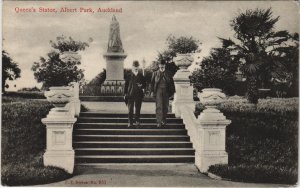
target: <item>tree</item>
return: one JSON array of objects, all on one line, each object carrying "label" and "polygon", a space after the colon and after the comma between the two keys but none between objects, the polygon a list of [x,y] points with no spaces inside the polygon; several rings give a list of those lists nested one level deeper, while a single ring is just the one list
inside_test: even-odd
[{"label": "tree", "polygon": [[46,89],[52,86],[62,86],[67,85],[71,82],[77,82],[83,79],[84,75],[83,73],[84,71],[77,66],[81,64],[81,61],[75,62],[70,62],[72,61],[65,62],[60,59],[60,54],[67,51],[71,51],[76,52],[80,50],[86,50],[84,49],[90,45],[86,42],[76,41],[71,37],[67,38],[64,36],[60,36],[56,38],[56,42],[50,41],[51,46],[56,50],[47,53],[47,58],[41,57],[39,62],[34,62],[32,69],[34,72],[34,76],[37,81],[43,83],[43,88]]},{"label": "tree", "polygon": [[[55,49],[59,50],[59,52],[71,51],[75,52],[80,51],[82,51],[86,49],[86,47],[89,47],[89,44],[87,42],[75,41],[72,37],[68,37],[68,41],[66,37],[62,35],[63,36],[59,36],[56,38],[56,42],[55,42],[51,40],[50,41],[51,46]],[[94,40],[91,38],[89,38],[89,42],[91,42]]]},{"label": "tree", "polygon": [[94,78],[87,84],[89,85],[96,85],[101,86],[104,82],[106,78],[106,69],[102,69],[104,70],[101,72]]},{"label": "tree", "polygon": [[273,89],[272,89],[276,94],[277,95],[281,97],[285,96],[292,97],[298,97],[299,95],[298,89],[299,87],[299,82],[298,78],[299,74],[299,63],[298,65],[299,57],[299,36],[296,32],[294,35],[292,35],[294,41],[294,45],[288,46],[283,48],[278,56],[278,60],[277,61],[281,62],[282,68],[283,69],[282,74],[272,79],[272,83]]},{"label": "tree", "polygon": [[240,67],[247,80],[247,97],[250,102],[256,104],[258,101],[258,87],[264,87],[269,84],[272,78],[280,77],[283,73],[284,69],[282,64],[279,60],[281,59],[279,55],[289,44],[289,42],[292,38],[290,34],[286,31],[274,31],[274,27],[280,17],[273,18],[273,14],[271,8],[266,10],[261,9],[249,10],[243,13],[241,13],[231,21],[230,25],[235,32],[236,41],[220,38],[223,43],[223,47],[226,48],[231,49],[232,56],[240,60]]},{"label": "tree", "polygon": [[171,35],[166,38],[167,49],[163,51],[158,53],[157,59],[153,62],[155,64],[150,66],[158,68],[157,67],[157,63],[160,61],[164,61],[168,64],[166,64],[166,69],[170,71],[173,77],[179,68],[174,64],[173,59],[176,55],[178,53],[184,54],[187,53],[191,53],[200,52],[199,45],[201,45],[200,41],[192,37],[186,37],[182,36],[178,38],[174,36]]},{"label": "tree", "polygon": [[212,87],[221,88],[226,94],[231,95],[236,94],[235,89],[236,74],[239,64],[238,60],[232,58],[229,50],[225,48],[214,48],[210,53],[208,57],[203,58],[200,67],[202,68],[193,72],[190,78],[191,81],[198,90],[199,91],[205,88]]},{"label": "tree", "polygon": [[83,70],[77,67],[78,63],[74,62],[63,62],[59,57],[59,53],[53,51],[47,54],[48,58],[46,59],[42,57],[40,58],[40,62],[34,62],[34,66],[33,64],[32,69],[34,72],[34,76],[37,81],[43,83],[43,89],[46,89],[52,86],[63,86],[67,85],[71,82],[76,81],[76,82],[81,80],[84,76],[83,74]]},{"label": "tree", "polygon": [[187,53],[195,53],[198,49],[199,45],[201,44],[200,41],[192,37],[186,37],[180,36],[182,37],[177,38],[174,36],[170,35],[169,37],[168,35],[167,41],[166,39],[169,51],[170,50],[172,56],[176,56],[176,53],[186,54]]},{"label": "tree", "polygon": [[8,80],[14,80],[18,78],[20,78],[21,71],[17,63],[10,57],[8,53],[3,50],[2,53],[2,92],[5,92],[5,88],[7,88],[10,86],[6,84],[7,79]]}]

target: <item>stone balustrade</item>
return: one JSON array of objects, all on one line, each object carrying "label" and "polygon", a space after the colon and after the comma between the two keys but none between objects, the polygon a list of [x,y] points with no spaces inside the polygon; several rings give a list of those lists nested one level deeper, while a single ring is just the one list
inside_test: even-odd
[{"label": "stone balustrade", "polygon": [[194,147],[195,151],[195,164],[201,172],[207,172],[210,165],[219,164],[228,164],[228,156],[225,150],[226,131],[226,127],[230,122],[216,107],[216,105],[222,102],[226,97],[224,93],[222,93],[220,89],[212,88],[203,89],[202,93],[199,94],[200,102],[204,104],[206,108],[197,119],[194,114],[195,104],[193,100],[193,87],[190,83],[189,77],[190,73],[187,68],[191,64],[192,58],[187,54],[177,54],[175,61],[176,65],[180,67],[174,77],[176,91],[173,103],[172,104],[172,111],[176,117],[180,117],[182,118]]},{"label": "stone balustrade", "polygon": [[65,169],[69,173],[73,173],[74,167],[75,152],[72,147],[72,138],[73,126],[77,119],[76,116],[79,116],[80,111],[79,88],[78,83],[71,83],[71,86],[65,87],[50,87],[50,90],[45,92],[45,97],[46,95],[48,101],[52,103],[55,107],[51,109],[47,117],[42,119],[42,123],[46,125],[47,133],[47,139],[46,151],[44,155],[44,166],[52,166],[59,167]]}]

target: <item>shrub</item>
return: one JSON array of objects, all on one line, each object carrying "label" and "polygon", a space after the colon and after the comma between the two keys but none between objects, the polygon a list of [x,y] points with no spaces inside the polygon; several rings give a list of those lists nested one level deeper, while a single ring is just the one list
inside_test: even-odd
[{"label": "shrub", "polygon": [[210,88],[212,87],[221,88],[226,94],[231,95],[237,94],[237,87],[238,83],[236,80],[236,74],[238,67],[239,62],[236,60],[231,58],[230,51],[224,48],[215,48],[211,51],[209,56],[203,59],[200,65],[201,69],[194,71],[190,77],[191,83],[194,83],[194,85],[199,91],[205,88]]},{"label": "shrub", "polygon": [[3,102],[10,101],[19,101],[21,99],[46,99],[46,97],[45,97],[43,92],[33,91],[28,92],[26,91],[20,91],[16,92],[6,92],[6,93],[2,95],[2,100]]},{"label": "shrub", "polygon": [[[214,165],[209,168],[209,172],[237,181],[254,182],[279,183],[296,184],[298,175],[297,173],[298,159],[298,98],[282,99],[260,99],[257,105],[249,104],[246,99],[233,97],[229,99],[218,107],[223,112],[226,117],[232,121],[226,130],[226,150],[228,153],[229,161],[228,165]],[[205,108],[199,103],[196,107],[196,116]]]},{"label": "shrub", "polygon": [[45,126],[41,122],[41,118],[44,118],[52,106],[46,101],[24,101],[20,103],[2,103],[2,130],[1,171],[1,177],[3,185],[30,185],[48,183],[55,181],[62,180],[71,176],[64,171],[60,169],[52,167],[43,167],[42,154],[44,153],[46,138],[46,131]]}]

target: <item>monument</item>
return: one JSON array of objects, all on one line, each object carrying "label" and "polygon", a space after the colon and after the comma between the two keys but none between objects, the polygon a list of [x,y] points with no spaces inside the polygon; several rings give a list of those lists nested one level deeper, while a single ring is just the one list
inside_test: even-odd
[{"label": "monument", "polygon": [[[123,87],[117,87],[117,89],[115,86],[123,86],[125,82],[124,79],[124,60],[127,56],[127,55],[124,51],[122,44],[120,33],[120,28],[119,23],[116,18],[114,14],[113,16],[110,25],[109,37],[107,51],[103,56],[106,60],[106,80],[104,83],[103,88],[101,88],[101,90],[105,90],[109,89],[108,86],[114,86],[110,88],[114,88],[117,90],[119,90]],[[119,93],[124,91],[115,91],[115,92]]]}]

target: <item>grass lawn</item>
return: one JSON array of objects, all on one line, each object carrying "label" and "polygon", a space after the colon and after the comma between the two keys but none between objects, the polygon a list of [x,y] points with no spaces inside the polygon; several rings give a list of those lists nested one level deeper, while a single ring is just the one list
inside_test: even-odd
[{"label": "grass lawn", "polygon": [[46,139],[46,128],[41,122],[41,118],[44,118],[52,107],[47,101],[25,99],[20,96],[10,96],[4,95],[2,99],[2,130],[1,137],[2,141],[1,160],[1,176],[2,184],[11,186],[18,185],[29,185],[44,184],[62,180],[63,180],[72,176],[63,170],[53,167],[44,167],[43,162],[43,154],[45,149]]},{"label": "grass lawn", "polygon": [[[229,161],[228,165],[214,165],[209,168],[209,171],[222,177],[236,181],[248,182],[294,184],[298,181],[298,98],[292,98],[288,99],[260,99],[257,106],[247,103],[246,99],[230,99],[219,106],[219,108],[229,120],[233,120],[226,130],[226,150],[228,153]],[[203,105],[197,105],[195,114],[199,114],[203,109]]]}]

